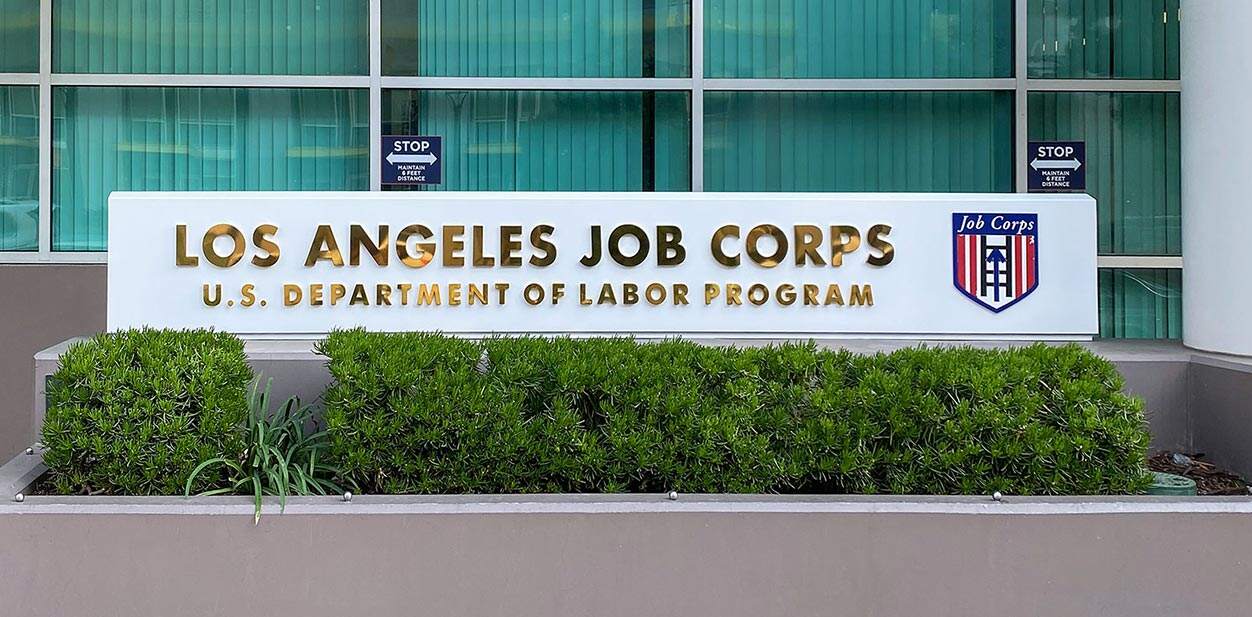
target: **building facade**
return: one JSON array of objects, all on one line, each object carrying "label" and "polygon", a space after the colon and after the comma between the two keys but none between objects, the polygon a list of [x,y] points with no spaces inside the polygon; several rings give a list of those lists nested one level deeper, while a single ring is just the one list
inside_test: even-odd
[{"label": "building facade", "polygon": [[[1183,187],[1179,0],[232,0],[0,0],[0,327],[0,405],[29,407],[31,353],[68,336],[102,329],[108,194],[122,190],[382,190],[382,135],[435,135],[443,137],[443,182],[435,190],[547,191],[1026,192],[1028,141],[1085,141],[1088,191],[1098,202],[1101,337],[1175,339],[1182,338]],[[25,426],[0,426],[2,454],[26,444]]]}]

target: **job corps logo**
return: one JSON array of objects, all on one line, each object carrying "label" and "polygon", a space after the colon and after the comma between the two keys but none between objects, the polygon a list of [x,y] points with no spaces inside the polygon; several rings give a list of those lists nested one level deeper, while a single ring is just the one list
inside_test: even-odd
[{"label": "job corps logo", "polygon": [[996,313],[1002,312],[1030,295],[1038,287],[1038,214],[1008,214],[954,213],[953,217],[954,273],[954,284],[967,298]]}]

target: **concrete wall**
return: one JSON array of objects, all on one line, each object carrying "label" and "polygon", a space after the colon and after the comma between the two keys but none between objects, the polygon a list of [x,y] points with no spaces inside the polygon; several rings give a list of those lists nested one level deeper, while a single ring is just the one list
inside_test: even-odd
[{"label": "concrete wall", "polygon": [[1120,514],[1121,506],[1058,508],[966,503],[954,505],[879,501],[700,504],[630,501],[605,504],[515,504],[521,497],[494,504],[392,505],[326,504],[318,515],[296,505],[285,515],[267,514],[255,528],[247,506],[187,508],[186,513],[144,514],[137,504],[74,509],[32,503],[0,505],[0,613],[30,617],[77,615],[142,617],[244,615],[343,616],[433,615],[487,617],[790,616],[825,615],[963,617],[1018,615],[1133,617],[1176,615],[1225,617],[1246,614],[1252,602],[1252,520],[1246,504],[1226,509],[1165,504]]},{"label": "concrete wall", "polygon": [[1194,362],[1191,367],[1191,397],[1190,406],[1193,425],[1194,443],[1197,449],[1206,453],[1209,460],[1238,471],[1248,478],[1252,478],[1252,373],[1243,362],[1210,361]]},{"label": "concrete wall", "polygon": [[102,265],[42,265],[0,265],[0,460],[6,460],[32,443],[36,436],[30,419],[35,399],[31,376],[34,369],[33,357],[36,352],[69,337],[101,331],[105,326],[106,267]]},{"label": "concrete wall", "polygon": [[1247,53],[1247,37],[1252,28],[1252,3],[1247,0],[1183,0],[1181,23],[1181,77],[1182,237],[1184,261],[1184,339],[1190,347],[1233,354],[1252,355],[1252,331],[1246,320],[1252,308],[1252,288],[1239,273],[1252,261],[1252,244],[1246,240],[1247,229],[1252,229],[1252,208],[1248,208],[1248,195],[1252,193],[1252,116],[1248,111],[1248,101],[1252,96],[1252,54]]}]

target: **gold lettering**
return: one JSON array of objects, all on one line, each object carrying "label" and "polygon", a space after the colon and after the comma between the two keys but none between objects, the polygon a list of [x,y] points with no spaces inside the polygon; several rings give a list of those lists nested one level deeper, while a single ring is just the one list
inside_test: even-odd
[{"label": "gold lettering", "polygon": [[645,298],[649,304],[656,306],[664,303],[667,295],[665,286],[659,283],[651,283],[646,289],[645,294]]},{"label": "gold lettering", "polygon": [[364,284],[357,283],[354,287],[352,294],[349,301],[349,306],[363,305],[368,307],[368,296]]},{"label": "gold lettering", "polygon": [[488,298],[489,294],[488,285],[484,283],[480,285],[468,285],[468,303],[471,307],[477,302],[487,306],[488,302]]},{"label": "gold lettering", "polygon": [[[787,253],[789,245],[787,238],[779,227],[767,224],[754,227],[749,233],[747,240],[747,251],[752,261],[765,268],[773,268],[779,265]],[[766,235],[770,236],[775,241],[775,250],[773,254],[764,257],[759,251],[759,242]]]},{"label": "gold lettering", "polygon": [[842,266],[844,255],[855,252],[860,246],[860,234],[856,227],[850,226],[830,226],[831,236],[830,242],[831,250],[830,266],[835,267]]},{"label": "gold lettering", "polygon": [[311,306],[323,306],[323,291],[324,287],[323,284],[311,284],[309,287],[309,298]]},{"label": "gold lettering", "polygon": [[[245,248],[245,240],[243,234],[234,226],[227,224],[218,224],[210,228],[203,237],[202,250],[205,257],[211,264],[223,268],[228,268],[241,261]],[[232,240],[233,244],[231,252],[224,256],[217,253],[215,249],[215,243],[216,239],[223,236],[227,236]]]},{"label": "gold lettering", "polygon": [[329,225],[319,225],[306,258],[305,267],[311,267],[321,260],[330,260],[335,267],[342,267],[344,262],[332,229]]},{"label": "gold lettering", "polygon": [[378,284],[376,291],[376,300],[375,304],[381,306],[391,306],[392,304],[391,300],[392,288],[390,284]]},{"label": "gold lettering", "polygon": [[480,225],[476,225],[472,227],[473,246],[472,252],[473,256],[472,262],[474,267],[491,267],[495,265],[495,257],[484,254],[484,228]]},{"label": "gold lettering", "polygon": [[882,238],[890,234],[892,226],[884,224],[881,224],[872,226],[868,233],[868,242],[871,247],[878,251],[879,255],[871,255],[868,259],[869,264],[875,266],[885,266],[891,263],[894,258],[894,246]]},{"label": "gold lettering", "polygon": [[590,229],[590,249],[589,253],[580,259],[580,263],[586,267],[592,267],[598,264],[602,258],[601,249],[601,243],[602,229],[600,225],[593,225]]},{"label": "gold lettering", "polygon": [[199,257],[187,254],[187,226],[183,224],[176,225],[176,265],[181,267],[188,266],[194,267],[198,265]]},{"label": "gold lettering", "polygon": [[831,284],[828,288],[824,304],[827,306],[833,305],[844,306],[844,301],[839,286],[836,284]]},{"label": "gold lettering", "polygon": [[760,306],[764,304],[769,300],[770,294],[769,290],[764,284],[754,284],[749,287],[747,295],[749,302],[756,306]]},{"label": "gold lettering", "polygon": [[611,284],[605,283],[602,286],[600,295],[597,304],[602,304],[616,305],[617,301]]},{"label": "gold lettering", "polygon": [[278,233],[278,226],[267,224],[258,226],[254,231],[253,236],[253,244],[258,248],[266,252],[266,256],[254,255],[251,260],[253,265],[259,267],[269,267],[277,263],[280,257],[280,246],[270,238]]},{"label": "gold lettering", "polygon": [[717,298],[720,294],[720,289],[718,285],[711,283],[706,283],[705,286],[704,293],[705,305],[707,306],[711,304],[713,300]]},{"label": "gold lettering", "polygon": [[464,225],[448,225],[443,227],[442,232],[442,243],[443,267],[462,267],[464,264],[464,258],[460,253],[464,248],[464,242],[462,238],[464,234]]},{"label": "gold lettering", "polygon": [[524,288],[523,295],[525,301],[529,304],[533,306],[540,304],[544,298],[544,290],[541,284],[535,283],[531,283]]},{"label": "gold lettering", "polygon": [[522,247],[521,241],[518,238],[522,232],[522,227],[515,225],[506,225],[501,226],[500,245],[500,265],[503,267],[520,267],[522,264],[522,259],[519,253]]},{"label": "gold lettering", "polygon": [[687,297],[689,290],[688,286],[682,283],[674,284],[673,291],[674,305],[688,305],[689,303]]},{"label": "gold lettering", "polygon": [[332,283],[330,286],[330,302],[331,306],[336,306],[339,300],[341,300],[347,296],[347,289],[344,284],[336,283]]},{"label": "gold lettering", "polygon": [[820,304],[818,297],[819,289],[817,285],[811,284],[805,284],[803,287],[804,306],[819,306]]},{"label": "gold lettering", "polygon": [[682,231],[678,226],[662,225],[657,227],[658,237],[658,266],[676,266],[685,262],[686,252],[681,243],[682,239]]},{"label": "gold lettering", "polygon": [[638,289],[638,285],[634,283],[623,283],[622,305],[632,306],[638,303],[639,299]]},{"label": "gold lettering", "polygon": [[872,289],[871,285],[868,284],[864,285],[852,285],[849,301],[851,306],[873,306],[874,303]]},{"label": "gold lettering", "polygon": [[433,259],[435,251],[435,244],[427,241],[416,244],[417,254],[409,254],[409,238],[415,235],[422,239],[428,239],[432,237],[431,229],[423,225],[411,225],[403,228],[396,237],[396,252],[402,263],[406,266],[412,268],[421,268],[427,266]]},{"label": "gold lettering", "polygon": [[728,267],[737,267],[740,263],[740,257],[738,253],[733,256],[728,256],[723,250],[724,241],[728,238],[740,238],[740,228],[736,225],[725,225],[716,230],[711,240],[711,251],[714,258],[719,264]]},{"label": "gold lettering", "polygon": [[742,305],[742,301],[740,298],[742,292],[742,288],[739,284],[733,283],[726,284],[726,302],[728,306],[734,305],[737,306]]},{"label": "gold lettering", "polygon": [[298,305],[301,301],[303,293],[301,287],[296,284],[283,284],[284,306],[288,307]]},{"label": "gold lettering", "polygon": [[462,288],[460,283],[451,283],[447,285],[448,292],[447,296],[448,306],[460,306],[462,298]]},{"label": "gold lettering", "polygon": [[530,260],[530,265],[537,267],[545,267],[551,265],[555,261],[557,253],[557,247],[547,238],[556,231],[554,226],[545,224],[537,226],[532,229],[530,236],[532,246],[536,249],[544,253],[543,258],[533,254]]},{"label": "gold lettering", "polygon": [[794,229],[795,241],[795,266],[802,267],[810,262],[817,266],[825,266],[826,264],[820,253],[823,238],[820,227],[812,225],[795,225]]},{"label": "gold lettering", "polygon": [[204,284],[202,293],[203,301],[206,306],[218,306],[221,301],[221,295],[222,291],[221,284],[215,284],[214,287],[215,291],[213,297],[210,297],[210,284]]},{"label": "gold lettering", "polygon": [[777,288],[776,295],[776,299],[779,304],[783,306],[790,306],[794,304],[797,298],[797,294],[794,286],[790,284],[782,284]]},{"label": "gold lettering", "polygon": [[419,285],[416,304],[419,306],[424,305],[441,305],[440,288],[438,284],[428,285],[424,283]]},{"label": "gold lettering", "polygon": [[[611,233],[609,240],[609,252],[614,261],[620,265],[628,267],[638,266],[646,259],[650,249],[650,241],[643,229],[636,225],[627,224],[616,227]],[[635,254],[628,257],[621,252],[621,241],[626,236],[633,236],[639,244]]]},{"label": "gold lettering", "polygon": [[353,224],[350,228],[350,254],[349,263],[353,266],[359,266],[362,247],[368,252],[378,266],[386,267],[389,263],[389,225],[378,225],[378,239],[377,243],[367,234],[361,226]]},{"label": "gold lettering", "polygon": [[254,292],[255,288],[254,284],[249,283],[243,285],[241,288],[241,296],[240,305],[244,307],[250,307],[254,305],[256,301],[256,297]]}]

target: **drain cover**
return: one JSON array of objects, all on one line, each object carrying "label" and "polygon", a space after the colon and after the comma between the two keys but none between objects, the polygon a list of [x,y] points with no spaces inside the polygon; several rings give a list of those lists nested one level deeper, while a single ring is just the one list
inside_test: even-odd
[{"label": "drain cover", "polygon": [[1155,472],[1153,483],[1146,493],[1150,495],[1167,496],[1197,496],[1197,489],[1195,481],[1183,476],[1159,472]]}]

